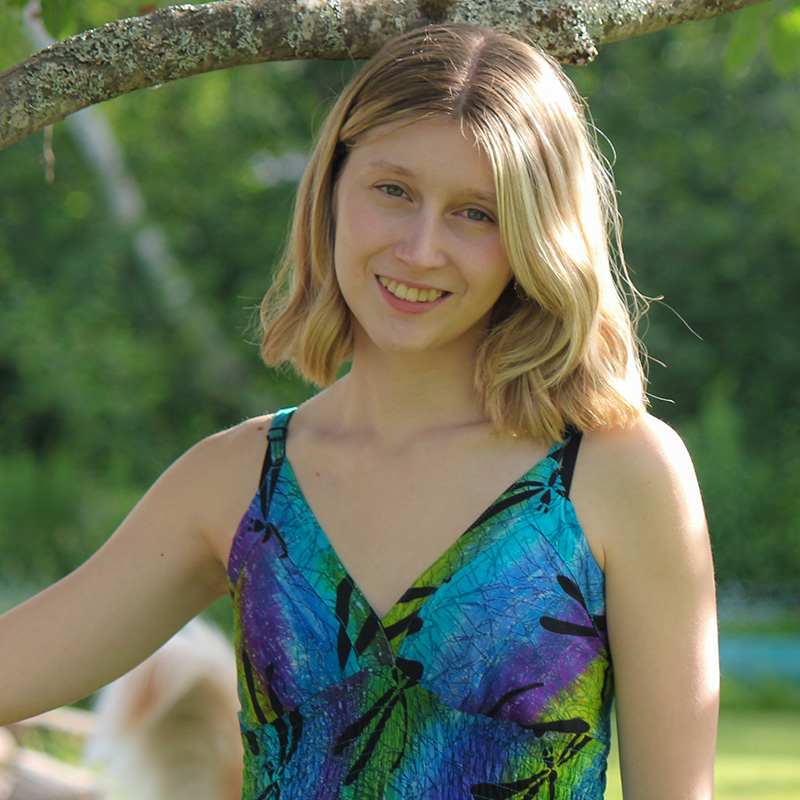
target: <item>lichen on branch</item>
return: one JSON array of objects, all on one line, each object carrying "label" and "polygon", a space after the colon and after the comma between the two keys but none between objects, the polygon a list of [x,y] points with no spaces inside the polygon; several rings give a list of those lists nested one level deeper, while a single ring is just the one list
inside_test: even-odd
[{"label": "lichen on branch", "polygon": [[370,57],[390,37],[426,23],[447,21],[496,26],[528,35],[563,63],[586,63],[595,57],[598,45],[735,10],[764,0],[220,0],[208,4],[171,6],[139,17],[119,20],[69,38],[39,52],[0,75],[0,149],[80,109],[129,92],[209,71],[260,62],[305,59],[345,59]]}]

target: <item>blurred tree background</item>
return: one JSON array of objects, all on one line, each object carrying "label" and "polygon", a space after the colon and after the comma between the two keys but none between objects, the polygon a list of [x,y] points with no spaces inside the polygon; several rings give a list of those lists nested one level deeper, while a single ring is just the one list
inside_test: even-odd
[{"label": "blurred tree background", "polygon": [[[121,175],[92,167],[98,144],[79,145],[68,123],[60,123],[48,137],[33,136],[0,153],[0,584],[26,590],[64,575],[101,543],[164,467],[200,437],[251,415],[303,400],[312,390],[291,376],[266,370],[259,362],[252,317],[282,246],[299,170],[315,127],[355,67],[345,63],[287,63],[249,67],[209,74],[114,100],[93,111],[109,123],[127,171]],[[649,352],[653,412],[678,428],[694,455],[708,510],[720,583],[790,600],[800,590],[800,364],[795,354],[800,333],[800,152],[800,28],[797,4],[765,6],[604,47],[591,66],[568,69],[612,146],[603,143],[615,172],[625,224],[625,253],[642,292],[665,299],[654,304],[642,329]],[[0,4],[0,70],[34,52],[15,9]],[[79,30],[140,9],[132,4],[85,0],[65,27]],[[115,213],[108,186],[116,180],[142,207],[126,219]],[[172,271],[158,278],[152,264],[167,263]]]}]

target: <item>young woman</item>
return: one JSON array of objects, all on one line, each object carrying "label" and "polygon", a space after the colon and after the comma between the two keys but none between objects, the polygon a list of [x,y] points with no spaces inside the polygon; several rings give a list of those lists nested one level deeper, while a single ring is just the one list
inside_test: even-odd
[{"label": "young woman", "polygon": [[711,798],[718,691],[714,586],[708,537],[692,465],[677,435],[644,412],[642,372],[623,289],[631,293],[622,265],[614,266],[616,218],[613,193],[573,89],[556,64],[533,47],[496,32],[459,25],[418,30],[389,44],[358,75],[331,111],[302,180],[282,283],[265,298],[263,355],[268,363],[291,362],[301,374],[326,388],[301,407],[243,423],[196,445],[161,477],[105,546],[75,573],[0,619],[0,723],[80,698],[134,666],[213,600],[231,591],[236,614],[246,798],[389,800],[535,798],[595,800],[603,795],[614,693],[626,800]]}]

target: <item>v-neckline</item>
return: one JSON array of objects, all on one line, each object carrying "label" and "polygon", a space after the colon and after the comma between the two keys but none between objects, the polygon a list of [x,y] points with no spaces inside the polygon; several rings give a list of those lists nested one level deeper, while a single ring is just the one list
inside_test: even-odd
[{"label": "v-neckline", "polygon": [[[384,615],[379,614],[374,608],[342,559],[319,521],[302,488],[286,451],[286,440],[288,436],[290,421],[295,409],[285,411],[286,415],[281,421],[283,444],[282,468],[290,482],[295,494],[301,501],[302,509],[312,522],[322,544],[331,555],[334,562],[351,585],[355,594],[363,605],[380,624],[384,628],[395,615],[407,596],[418,588],[424,577],[433,572],[460,546],[464,546],[465,539],[518,484],[526,482],[532,474],[538,471],[549,461],[554,461],[556,470],[559,464],[554,456],[563,443],[557,443],[550,448],[547,453],[516,479],[489,504],[462,533],[457,536],[431,563],[422,570],[412,582],[390,606]],[[437,589],[444,579],[439,581],[433,590]]]}]

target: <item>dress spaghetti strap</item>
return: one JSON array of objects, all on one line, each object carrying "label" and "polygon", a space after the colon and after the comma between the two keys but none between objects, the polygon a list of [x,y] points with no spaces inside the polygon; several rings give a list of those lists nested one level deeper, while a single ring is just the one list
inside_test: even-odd
[{"label": "dress spaghetti strap", "polygon": [[564,488],[565,496],[569,497],[570,489],[578,453],[582,438],[582,432],[574,428],[569,428],[567,434],[568,438],[561,452],[559,460],[561,467],[560,469],[561,481]]}]

